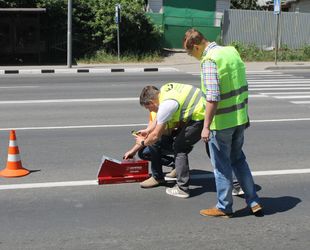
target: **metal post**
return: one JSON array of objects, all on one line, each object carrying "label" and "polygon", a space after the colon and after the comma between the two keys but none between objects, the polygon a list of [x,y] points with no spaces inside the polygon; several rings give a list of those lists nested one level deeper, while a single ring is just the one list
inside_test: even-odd
[{"label": "metal post", "polygon": [[119,30],[119,22],[117,25],[117,36],[118,50],[118,61],[120,61],[120,45]]},{"label": "metal post", "polygon": [[280,13],[276,14],[276,34],[275,49],[275,65],[277,65],[278,54],[279,44],[279,19]]},{"label": "metal post", "polygon": [[119,36],[120,30],[121,14],[120,8],[121,10],[121,6],[120,4],[116,4],[115,7],[115,20],[117,24],[117,43],[118,57],[118,61],[120,61],[120,34]]},{"label": "metal post", "polygon": [[70,68],[72,67],[72,0],[68,0],[68,18],[67,35],[67,67]]}]

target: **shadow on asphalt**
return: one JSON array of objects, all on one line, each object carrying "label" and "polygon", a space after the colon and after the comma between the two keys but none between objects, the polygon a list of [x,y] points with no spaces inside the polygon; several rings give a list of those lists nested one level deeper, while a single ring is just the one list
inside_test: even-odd
[{"label": "shadow on asphalt", "polygon": [[[260,197],[261,203],[263,206],[263,213],[254,214],[257,217],[262,217],[266,215],[271,215],[288,211],[294,208],[296,205],[302,201],[299,198],[290,196],[285,196],[281,197]],[[190,179],[190,187],[191,197],[195,197],[207,192],[216,192],[216,187],[214,178],[210,178],[206,179]],[[245,208],[235,211],[233,217],[237,218],[240,217],[252,216],[253,215],[249,208],[245,206]],[[214,173],[210,171],[198,170],[191,170],[190,173],[192,175],[196,175],[200,174],[207,175],[211,175]],[[258,192],[263,188],[255,183],[256,192]],[[166,184],[171,187],[176,183],[174,182]],[[244,199],[244,196],[240,196],[240,198]]]},{"label": "shadow on asphalt", "polygon": [[[216,192],[216,189],[215,182],[214,178],[210,178],[206,179],[191,179],[190,182],[190,191],[191,197],[199,196],[200,195],[207,192]],[[213,172],[209,171],[199,170],[191,170],[190,173],[192,175],[213,175]]]},{"label": "shadow on asphalt", "polygon": [[[207,179],[191,179],[190,182],[190,187],[191,197],[199,196],[200,195],[207,192],[216,192],[215,178],[209,178]],[[199,170],[191,170],[190,173],[192,175],[213,175],[213,172],[209,171]],[[261,190],[262,189],[260,185],[255,184],[255,187],[257,192]],[[243,196],[240,197],[244,198]]]},{"label": "shadow on asphalt", "polygon": [[42,170],[30,170],[29,169],[30,173],[40,172]]},{"label": "shadow on asphalt", "polygon": [[[265,215],[271,215],[288,211],[294,208],[297,204],[301,202],[301,199],[300,199],[296,197],[288,196],[284,196],[282,197],[271,198],[267,197],[260,197],[261,203],[263,206],[263,214],[259,214],[255,216],[260,217],[261,217]],[[237,211],[234,213],[234,217],[242,217],[252,215],[250,212],[249,207],[248,209],[247,207]]]}]

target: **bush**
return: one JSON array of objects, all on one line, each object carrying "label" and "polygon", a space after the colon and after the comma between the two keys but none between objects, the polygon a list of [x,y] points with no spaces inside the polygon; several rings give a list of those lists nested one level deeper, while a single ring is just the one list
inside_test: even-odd
[{"label": "bush", "polygon": [[144,9],[144,1],[140,0],[133,1],[131,0],[82,0],[89,3],[93,13],[94,13],[94,18],[89,23],[94,31],[93,37],[97,40],[101,41],[102,49],[111,52],[117,52],[117,26],[114,21],[115,11],[115,4],[120,2],[121,6],[120,41],[122,52],[132,52],[140,54],[150,51],[154,51],[160,48],[161,34],[160,29],[156,28],[150,21],[148,17],[146,17]]},{"label": "bush", "polygon": [[303,48],[303,53],[309,60],[310,56],[310,45],[305,45]]},{"label": "bush", "polygon": [[[116,53],[117,49],[117,26],[115,22],[115,4],[120,3],[122,7],[121,12],[122,21],[120,25],[120,43],[121,53],[134,54],[143,55],[150,52],[159,50],[161,47],[162,32],[160,28],[154,26],[145,14],[144,8],[145,0],[73,0],[73,14],[72,27],[73,49],[73,57],[77,59],[86,55],[95,54],[97,50],[103,50],[111,54]],[[46,8],[47,21],[42,23],[46,28],[42,30],[42,35],[47,37],[52,56],[58,53],[62,56],[66,53],[67,33],[67,0],[7,0],[5,1],[0,1],[0,7],[17,7],[21,8],[38,7]]]},{"label": "bush", "polygon": [[[230,45],[235,47],[240,54],[241,58],[245,61],[273,61],[275,56],[275,51],[265,51],[261,49],[254,45],[246,45],[239,42],[232,42]],[[281,61],[306,61],[310,60],[310,46],[308,45],[307,45],[302,49],[297,50],[291,49],[286,45],[282,45],[278,52],[278,60]]]}]

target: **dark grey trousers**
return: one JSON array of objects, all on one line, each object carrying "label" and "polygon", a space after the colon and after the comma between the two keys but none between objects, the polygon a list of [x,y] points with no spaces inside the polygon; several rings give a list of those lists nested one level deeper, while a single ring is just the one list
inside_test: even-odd
[{"label": "dark grey trousers", "polygon": [[189,188],[189,182],[190,178],[189,169],[188,154],[192,151],[194,144],[198,142],[201,138],[201,132],[203,128],[204,121],[190,121],[184,126],[176,137],[173,146],[175,157],[175,165],[177,176],[177,184],[179,188],[187,192]]}]

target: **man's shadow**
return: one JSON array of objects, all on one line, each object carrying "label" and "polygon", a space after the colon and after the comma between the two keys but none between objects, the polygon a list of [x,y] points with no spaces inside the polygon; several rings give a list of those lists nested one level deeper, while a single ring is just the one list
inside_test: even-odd
[{"label": "man's shadow", "polygon": [[[199,196],[200,195],[206,192],[216,192],[216,186],[214,177],[214,173],[211,171],[199,170],[195,170],[195,169],[190,171],[191,178],[190,180],[190,184],[191,188],[190,189],[191,193],[191,197]],[[255,185],[256,191],[262,190],[261,189],[260,185]]]},{"label": "man's shadow", "polygon": [[[301,202],[301,199],[297,198],[298,197],[287,196],[284,196],[280,197],[260,197],[260,200],[263,207],[263,213],[255,215],[258,217],[262,217],[265,215],[273,215],[273,214],[285,212],[294,208],[297,204]],[[239,210],[234,213],[233,217],[244,217],[252,214],[248,211],[250,211],[248,207]]]},{"label": "man's shadow", "polygon": [[[199,196],[200,195],[206,192],[216,192],[216,189],[214,175],[212,171],[199,170],[194,169],[189,171],[191,176],[190,181],[190,191],[191,197]],[[194,178],[197,176],[199,178]]]},{"label": "man's shadow", "polygon": [[[296,205],[302,201],[298,197],[286,196],[281,197],[260,197],[260,200],[263,207],[263,213],[257,214],[256,217],[261,217],[265,215],[270,215],[285,212],[294,208]],[[199,170],[191,170],[191,176],[200,175],[200,178],[194,179],[196,178],[191,178],[190,184],[191,188],[191,198],[202,194],[206,192],[216,192],[216,187],[213,172],[209,171]],[[252,215],[250,209],[247,207],[236,211],[235,212],[233,217],[242,217]],[[257,192],[261,190],[261,186],[254,184]],[[244,198],[244,195],[239,197]]]}]

